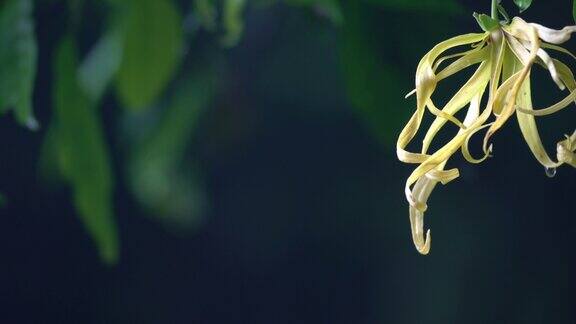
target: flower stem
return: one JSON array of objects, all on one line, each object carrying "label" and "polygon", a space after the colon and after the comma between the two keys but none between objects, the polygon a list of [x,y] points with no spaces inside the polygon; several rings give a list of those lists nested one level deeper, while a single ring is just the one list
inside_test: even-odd
[{"label": "flower stem", "polygon": [[491,9],[491,16],[493,19],[498,20],[498,7],[497,9],[498,4],[498,0],[492,0]]}]

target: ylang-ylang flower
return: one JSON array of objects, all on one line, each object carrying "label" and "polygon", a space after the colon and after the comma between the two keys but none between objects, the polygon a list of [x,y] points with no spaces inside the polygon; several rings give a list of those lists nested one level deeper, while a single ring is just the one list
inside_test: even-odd
[{"label": "ylang-ylang flower", "polygon": [[[406,181],[405,194],[409,204],[409,212],[413,243],[420,254],[429,254],[431,240],[430,229],[425,232],[423,219],[429,196],[438,183],[446,184],[460,176],[457,168],[445,169],[451,156],[460,151],[466,160],[472,163],[480,163],[491,155],[492,147],[491,140],[510,119],[515,118],[518,122],[522,135],[537,161],[552,173],[563,164],[576,167],[576,131],[569,136],[559,132],[555,156],[550,156],[545,149],[538,131],[536,121],[539,116],[554,114],[569,106],[576,98],[576,81],[569,67],[560,61],[551,57],[548,53],[555,52],[565,54],[576,59],[571,53],[559,45],[569,40],[572,33],[576,31],[576,26],[569,26],[557,31],[537,24],[529,23],[517,17],[509,23],[498,23],[490,28],[484,28],[486,32],[461,35],[442,42],[430,50],[419,63],[416,74],[416,88],[411,94],[416,94],[416,110],[401,133],[397,143],[397,156],[403,162],[417,165]],[[531,70],[537,64],[546,69],[557,86],[568,93],[560,102],[546,108],[534,108],[532,103]],[[437,84],[447,78],[471,66],[477,66],[474,73],[443,107],[436,106],[433,97]],[[419,131],[426,111],[436,116],[424,135],[421,151],[412,153],[407,148]],[[434,151],[429,150],[433,140],[446,123],[452,123],[460,129],[453,138]],[[469,139],[480,131],[484,134],[482,156],[473,157],[469,149]],[[467,109],[464,120],[459,120],[455,115],[463,109]],[[458,53],[458,47],[464,49]]]}]

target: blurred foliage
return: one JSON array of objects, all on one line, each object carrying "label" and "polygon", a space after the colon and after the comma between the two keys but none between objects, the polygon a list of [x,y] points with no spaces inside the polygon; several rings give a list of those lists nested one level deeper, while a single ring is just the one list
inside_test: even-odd
[{"label": "blurred foliage", "polygon": [[32,18],[33,0],[7,0],[0,3],[0,108],[0,112],[4,112],[10,109],[14,110],[17,120],[22,124],[32,129],[36,129],[38,125],[32,113],[32,95],[34,80],[36,72],[37,48],[34,33],[34,22]]},{"label": "blurred foliage", "polygon": [[199,172],[195,166],[196,162],[186,159],[185,152],[194,136],[194,132],[199,118],[214,96],[218,79],[218,71],[214,61],[205,64],[193,66],[190,73],[183,76],[177,83],[171,97],[161,104],[163,115],[157,125],[151,129],[145,138],[131,145],[135,148],[130,157],[128,173],[132,190],[139,202],[155,215],[159,215],[168,225],[178,230],[196,226],[201,221],[206,203],[199,177]]},{"label": "blurred foliage", "polygon": [[[74,1],[52,0],[37,3],[40,7],[64,3],[68,8],[59,46],[55,54],[52,117],[44,133],[44,143],[39,160],[40,168],[53,184],[60,182],[69,185],[77,212],[98,248],[102,259],[112,265],[119,257],[119,241],[114,213],[114,158],[110,156],[109,141],[117,141],[115,136],[105,136],[100,105],[126,108],[122,114],[128,122],[119,125],[135,134],[122,148],[128,152],[125,163],[128,186],[135,199],[146,212],[173,228],[195,228],[201,222],[209,201],[203,188],[200,165],[189,148],[201,117],[211,106],[227,76],[227,54],[231,48],[241,44],[245,26],[244,18],[251,12],[275,6],[288,10],[305,10],[326,23],[336,37],[342,74],[350,103],[386,148],[393,148],[397,129],[410,113],[401,96],[411,88],[411,76],[401,74],[397,58],[408,55],[412,67],[413,53],[420,45],[383,27],[382,12],[390,15],[389,24],[396,24],[394,12],[407,11],[430,17],[429,22],[437,21],[437,14],[452,15],[463,10],[456,0],[280,0],[144,0]],[[31,108],[33,87],[37,63],[32,0],[5,0],[0,6],[0,109],[13,109],[19,122],[31,128],[37,127]],[[92,32],[89,44],[82,43],[85,28]],[[385,34],[390,43],[381,44],[383,37],[375,30]],[[106,124],[106,130],[114,128]]]},{"label": "blurred foliage", "polygon": [[106,33],[102,36],[87,55],[78,72],[79,81],[86,94],[90,96],[93,101],[98,102],[101,98],[112,80],[113,80],[119,68],[122,61],[124,39],[122,25],[117,22],[113,22]]},{"label": "blurred foliage", "polygon": [[[375,21],[371,10],[357,1],[346,1],[344,6],[345,20],[341,35],[340,47],[342,64],[351,104],[359,110],[361,116],[368,124],[379,139],[388,146],[392,146],[397,135],[396,130],[388,125],[401,124],[409,114],[408,110],[400,108],[404,105],[402,96],[389,96],[390,93],[402,94],[407,91],[408,79],[393,64],[383,61],[379,55],[378,40],[371,31],[375,28]],[[389,107],[383,110],[382,107]],[[396,111],[394,114],[389,111]]]},{"label": "blurred foliage", "polygon": [[120,98],[126,107],[136,109],[141,109],[152,104],[172,78],[182,56],[182,20],[177,9],[170,0],[138,0],[129,2],[129,7],[125,19],[126,26],[122,61],[117,77],[117,87]]},{"label": "blurred foliage", "polygon": [[56,54],[54,90],[55,96],[55,113],[52,121],[55,126],[60,171],[64,178],[72,186],[75,205],[85,225],[98,245],[102,259],[108,263],[115,263],[118,257],[118,245],[117,232],[112,210],[113,179],[106,147],[97,112],[79,84],[77,76],[77,56],[74,43],[70,38],[65,38],[60,45]]},{"label": "blurred foliage", "polygon": [[514,3],[517,5],[521,12],[529,8],[532,3],[532,0],[514,0]]},{"label": "blurred foliage", "polygon": [[462,7],[454,0],[415,0],[411,1],[405,0],[363,0],[369,3],[388,9],[399,10],[422,11],[427,12],[453,14],[462,12]]},{"label": "blurred foliage", "polygon": [[224,3],[223,12],[222,14],[223,26],[225,30],[225,33],[221,40],[223,45],[227,47],[231,47],[237,44],[241,37],[244,28],[243,15],[243,11],[246,4],[246,0],[226,0]]}]

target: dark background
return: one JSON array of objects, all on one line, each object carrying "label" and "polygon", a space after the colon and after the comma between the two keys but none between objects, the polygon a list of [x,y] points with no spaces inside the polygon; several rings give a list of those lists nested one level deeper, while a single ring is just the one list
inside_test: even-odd
[{"label": "dark background", "polygon": [[[412,168],[397,161],[392,140],[383,140],[347,98],[341,55],[341,29],[307,11],[281,4],[246,11],[244,36],[238,46],[225,52],[226,76],[211,107],[201,117],[190,150],[201,168],[208,206],[204,221],[192,231],[173,231],[147,216],[128,191],[122,166],[124,159],[118,109],[111,94],[101,107],[116,173],[115,203],[121,241],[121,259],[116,267],[102,265],[92,242],[76,216],[67,188],[49,186],[37,172],[43,130],[35,134],[17,125],[10,116],[0,119],[0,188],[8,202],[0,212],[0,323],[576,323],[576,254],[574,250],[576,172],[564,166],[554,178],[548,178],[525,144],[514,119],[495,137],[495,157],[480,165],[468,165],[458,155],[451,164],[461,168],[462,178],[447,186],[439,186],[431,197],[425,225],[432,229],[433,242],[430,256],[419,256],[411,242],[407,203],[402,188]],[[447,17],[424,11],[395,11],[364,5],[372,20],[370,37],[379,48],[379,55],[393,67],[388,76],[402,92],[381,89],[384,100],[381,108],[390,119],[387,132],[399,133],[413,108],[413,100],[400,100],[410,89],[418,59],[433,45],[451,36],[479,30],[470,13],[488,10],[489,2],[461,1],[465,12]],[[35,108],[41,122],[50,118],[51,54],[63,25],[58,18],[64,7],[56,1],[39,6],[35,13],[40,50],[39,74],[36,83]],[[536,1],[523,17],[556,28],[572,24],[570,1]],[[574,125],[573,108],[553,117],[542,118],[543,134],[551,145]],[[535,84],[536,99],[551,103],[549,77],[541,72],[542,86]]]}]

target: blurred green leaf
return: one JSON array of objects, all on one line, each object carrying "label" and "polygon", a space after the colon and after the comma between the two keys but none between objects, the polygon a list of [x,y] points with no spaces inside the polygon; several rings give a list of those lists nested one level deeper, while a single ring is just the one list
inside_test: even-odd
[{"label": "blurred green leaf", "polygon": [[410,90],[410,84],[405,75],[397,66],[386,62],[379,52],[376,43],[380,40],[374,37],[374,28],[371,24],[370,10],[357,1],[344,1],[344,23],[340,37],[340,51],[341,63],[345,78],[348,96],[351,103],[359,112],[361,117],[370,125],[377,138],[386,146],[394,146],[398,130],[411,114],[403,95]]},{"label": "blurred green leaf", "polygon": [[54,101],[55,111],[54,122],[57,128],[60,169],[65,178],[72,188],[74,201],[77,210],[88,231],[93,238],[99,250],[102,260],[108,264],[113,264],[117,262],[119,252],[117,231],[113,213],[112,198],[113,182],[111,169],[104,137],[96,111],[92,106],[90,101],[81,88],[77,79],[77,57],[75,45],[71,39],[64,39],[57,50],[55,64]]},{"label": "blurred green leaf", "polygon": [[38,166],[40,174],[45,182],[49,183],[52,186],[56,186],[62,183],[64,177],[61,172],[60,163],[60,152],[58,128],[56,122],[53,117],[53,119],[48,126],[45,132],[38,160]]},{"label": "blurred green leaf", "polygon": [[356,0],[362,3],[362,1],[388,9],[397,10],[404,10],[417,11],[450,13],[453,14],[462,12],[463,10],[462,6],[455,0]]},{"label": "blurred green leaf", "polygon": [[135,145],[136,149],[130,161],[129,171],[132,190],[139,202],[156,216],[168,225],[173,225],[180,229],[195,226],[201,218],[205,204],[203,189],[199,182],[198,173],[194,167],[194,163],[185,162],[185,152],[193,137],[200,114],[204,111],[211,101],[215,92],[218,74],[214,65],[209,63],[195,68],[176,84],[173,95],[167,104],[164,115],[160,123],[143,143]]},{"label": "blurred green leaf", "polygon": [[343,17],[342,11],[338,0],[285,0],[287,4],[298,6],[305,6],[313,8],[320,14],[325,16],[329,18],[333,22],[338,25],[342,23]]},{"label": "blurred green leaf", "polygon": [[572,10],[574,20],[576,23],[576,0],[573,3],[573,12]]},{"label": "blurred green leaf", "polygon": [[241,38],[243,32],[244,26],[243,16],[244,8],[246,4],[246,0],[224,0],[222,23],[224,28],[224,34],[221,40],[223,46],[228,47],[232,47],[236,45]]},{"label": "blurred green leaf", "polygon": [[31,129],[35,129],[39,126],[33,115],[32,100],[34,81],[36,72],[37,48],[34,30],[34,21],[32,16],[33,0],[4,0],[0,4],[0,111],[5,111],[9,109],[13,109],[19,122]]},{"label": "blurred green leaf", "polygon": [[197,16],[201,24],[206,30],[211,31],[215,31],[217,26],[217,10],[215,0],[193,0],[193,6],[195,15]]},{"label": "blurred green leaf", "polygon": [[522,12],[529,8],[532,3],[532,0],[514,0],[514,2],[518,7],[520,10],[520,12]]},{"label": "blurred green leaf", "polygon": [[110,28],[95,45],[84,60],[79,68],[78,75],[79,81],[86,94],[89,95],[93,102],[98,102],[115,76],[121,64],[123,47],[124,36],[122,27],[120,23],[113,23]]},{"label": "blurred green leaf", "polygon": [[130,5],[130,10],[127,16],[125,39],[122,62],[117,77],[117,89],[121,100],[126,107],[134,109],[141,109],[154,103],[172,78],[181,59],[183,46],[182,19],[177,9],[170,0],[131,0]]}]

